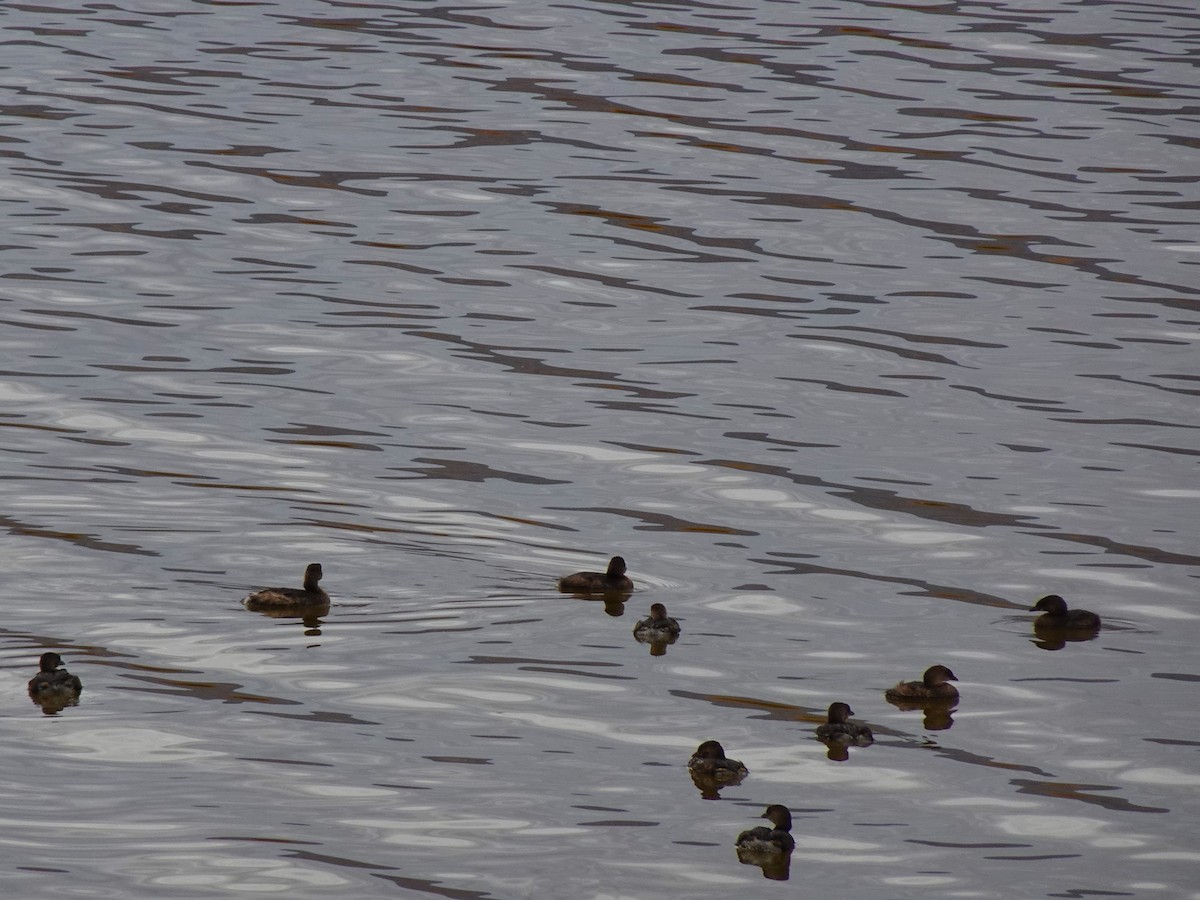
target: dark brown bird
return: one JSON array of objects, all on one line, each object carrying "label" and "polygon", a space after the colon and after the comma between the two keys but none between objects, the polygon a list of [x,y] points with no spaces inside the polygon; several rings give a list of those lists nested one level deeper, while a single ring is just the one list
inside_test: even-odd
[{"label": "dark brown bird", "polygon": [[242,600],[247,609],[258,611],[266,611],[278,609],[303,609],[329,605],[330,601],[329,595],[318,585],[323,576],[322,566],[317,562],[307,565],[302,588],[266,588],[250,594]]},{"label": "dark brown bird", "polygon": [[885,699],[894,702],[948,701],[958,699],[959,695],[957,688],[949,682],[958,680],[953,672],[945,665],[935,665],[928,668],[920,681],[899,682],[893,687],[885,691]]},{"label": "dark brown bird", "polygon": [[714,740],[708,740],[701,744],[689,760],[688,768],[694,775],[710,777],[720,782],[730,782],[744,778],[749,772],[741,761],[727,758],[721,744]]},{"label": "dark brown bird", "polygon": [[81,680],[64,669],[59,668],[62,664],[62,658],[56,652],[46,652],[41,655],[39,662],[40,671],[28,682],[28,690],[31,697],[37,702],[78,696],[82,688]]},{"label": "dark brown bird", "polygon": [[1044,613],[1033,622],[1036,628],[1052,629],[1085,630],[1094,631],[1101,627],[1101,618],[1091,611],[1079,609],[1069,609],[1065,599],[1058,595],[1052,594],[1040,598],[1030,610]]},{"label": "dark brown bird", "polygon": [[790,832],[792,825],[792,818],[788,808],[780,804],[772,804],[766,808],[761,817],[770,820],[775,827],[760,826],[741,832],[736,841],[737,849],[754,852],[789,853],[795,848],[795,842]]},{"label": "dark brown bird", "polygon": [[862,745],[873,743],[873,735],[869,727],[863,724],[850,722],[849,716],[855,714],[849,705],[843,702],[833,702],[827,710],[827,722],[819,726],[816,730],[817,737],[824,741],[841,741],[852,742]]},{"label": "dark brown bird", "polygon": [[565,593],[591,593],[632,592],[634,583],[625,574],[627,570],[625,560],[619,556],[613,556],[610,561],[605,573],[588,571],[578,572],[562,577],[557,584],[558,591]]},{"label": "dark brown bird", "polygon": [[634,626],[633,633],[639,640],[651,642],[660,641],[668,641],[678,636],[682,632],[677,620],[668,616],[664,603],[653,603],[650,608],[650,614],[648,618],[641,620]]}]

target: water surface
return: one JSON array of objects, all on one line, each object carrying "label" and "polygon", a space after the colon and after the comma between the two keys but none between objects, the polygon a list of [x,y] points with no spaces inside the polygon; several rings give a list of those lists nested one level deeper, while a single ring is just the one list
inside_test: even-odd
[{"label": "water surface", "polygon": [[[592,2],[405,6],[297,0],[289,3],[7,4],[0,10],[4,177],[0,341],[8,614],[0,632],[7,741],[0,850],[7,880],[22,897],[191,897],[248,893],[301,897],[714,898],[815,894],[848,897],[1200,897],[1196,510],[1197,280],[1195,10],[1182,1],[928,4]],[[796,815],[791,884],[739,863],[732,842],[773,801]],[[296,585],[310,561],[323,562],[332,609],[310,621],[247,613],[238,599],[263,584]],[[963,700],[946,721],[887,705],[882,690],[938,661],[958,672]],[[1106,619],[1094,640],[1038,641],[1027,607],[1052,591]],[[556,577],[625,556],[638,589],[624,605],[557,595]],[[24,693],[42,650],[57,649],[86,685],[79,704],[47,716]],[[707,798],[690,782],[686,757],[710,737],[751,768],[749,779]],[[877,739],[837,760],[812,735],[830,701],[849,701]],[[629,632],[655,600],[683,623],[682,638],[656,655]]]}]

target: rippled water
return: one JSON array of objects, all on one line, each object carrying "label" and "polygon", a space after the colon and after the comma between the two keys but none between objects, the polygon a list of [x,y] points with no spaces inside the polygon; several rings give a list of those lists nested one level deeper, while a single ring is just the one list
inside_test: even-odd
[{"label": "rippled water", "polygon": [[[476,898],[979,897],[1200,897],[1200,732],[1196,528],[1198,256],[1195,56],[1200,12],[1186,1],[890,4],[855,2],[293,3],[9,4],[0,7],[4,174],[0,326],[7,615],[0,633],[6,742],[0,851],[9,888],[24,897],[193,897],[220,894]],[[797,817],[789,885],[737,861],[732,840],[774,801]],[[333,606],[324,619],[270,618],[239,606],[249,588],[297,582],[309,561],[323,562]],[[937,661],[956,669],[963,698],[948,722],[887,705],[881,690]],[[1102,614],[1107,625],[1093,641],[1035,642],[1028,605],[1050,591]],[[622,606],[557,595],[555,577],[625,555],[639,590]],[[24,693],[42,649],[57,649],[86,684],[79,704],[45,715]],[[687,755],[712,737],[752,770],[743,784],[704,797],[687,775]],[[812,734],[831,700],[849,701],[877,739],[839,762]],[[629,630],[656,600],[682,621],[683,636],[665,649],[636,643]]]}]

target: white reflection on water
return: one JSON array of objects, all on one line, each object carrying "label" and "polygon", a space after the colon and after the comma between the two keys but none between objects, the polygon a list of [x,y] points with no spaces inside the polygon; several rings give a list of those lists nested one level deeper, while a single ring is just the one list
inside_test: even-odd
[{"label": "white reflection on water", "polygon": [[1154,618],[1188,620],[1200,619],[1199,615],[1177,608],[1137,603],[1127,607],[1130,611],[1134,611],[1138,614]]},{"label": "white reflection on water", "polygon": [[[1130,854],[1131,859],[1168,861],[1169,860],[1200,862],[1200,852],[1174,851],[1162,851],[1139,854]],[[1200,896],[1200,894],[1194,894],[1190,896]]]},{"label": "white reflection on water", "polygon": [[1033,573],[1047,579],[1078,582],[1096,583],[1125,588],[1144,590],[1149,589],[1162,590],[1161,582],[1135,577],[1126,573],[1109,570],[1099,571],[1081,569],[1045,568],[1034,568]]},{"label": "white reflection on water", "polygon": [[531,442],[524,441],[511,443],[512,449],[536,451],[550,454],[574,456],[599,462],[616,462],[657,459],[660,455],[640,452],[615,449],[611,447],[590,446],[578,444]]},{"label": "white reflection on water", "polygon": [[[520,834],[534,823],[527,820],[513,819],[461,818],[433,820],[421,817],[413,821],[403,821],[383,819],[339,819],[345,825],[371,830],[384,843],[416,847],[467,849],[477,846],[478,842],[461,836],[466,831],[477,831],[483,833]],[[573,829],[564,828],[559,831],[564,834],[587,831],[583,828]]]},{"label": "white reflection on water", "polygon": [[200,742],[196,739],[158,729],[116,727],[92,728],[76,727],[68,734],[49,734],[44,739],[46,743],[59,745],[63,754],[67,756],[86,757],[92,760],[121,763],[166,762],[191,761],[227,755],[217,751],[201,749],[192,745]]},{"label": "white reflection on water", "polygon": [[28,382],[0,381],[0,400],[9,401],[22,401],[32,403],[46,403],[51,401],[58,402],[67,400],[60,395],[43,390],[32,383]]},{"label": "white reflection on water", "polygon": [[[706,867],[700,867],[693,864],[683,865],[666,861],[657,860],[650,864],[627,861],[620,863],[621,867],[628,871],[642,871],[660,881],[665,877],[674,880],[684,880],[706,885],[728,885],[753,883],[752,879],[725,874]],[[603,893],[595,895],[595,900],[606,900],[610,898],[624,900],[630,896],[626,894],[608,894]]]},{"label": "white reflection on water", "polygon": [[[949,876],[919,875],[917,876],[906,876],[886,878],[882,879],[882,883],[904,887],[928,887],[941,886],[955,883],[958,879]],[[971,896],[964,892],[961,896]]]},{"label": "white reflection on water", "polygon": [[420,710],[446,710],[456,708],[454,703],[447,702],[440,702],[422,699],[414,696],[402,695],[394,693],[380,694],[373,694],[367,693],[354,698],[355,705],[360,705],[369,707]]},{"label": "white reflection on water", "polygon": [[910,526],[902,529],[890,530],[881,530],[878,535],[881,540],[904,545],[922,545],[941,544],[955,542],[984,540],[981,535],[969,534],[958,532],[951,532],[919,530]]},{"label": "white reflection on water", "polygon": [[1146,768],[1138,768],[1122,773],[1119,777],[1123,780],[1135,783],[1180,786],[1200,786],[1200,774],[1184,772],[1177,769],[1162,767]]},{"label": "white reflection on water", "polygon": [[[350,883],[334,869],[318,868],[315,864],[303,865],[291,860],[248,858],[240,850],[238,855],[162,853],[130,863],[131,873],[142,883],[164,888],[219,889],[251,894],[280,893],[305,886],[315,888],[340,888]],[[157,870],[168,874],[153,874]]]},{"label": "white reflection on water", "polygon": [[695,740],[689,737],[658,734],[651,735],[633,734],[623,730],[614,723],[568,716],[523,711],[521,712],[495,712],[496,717],[522,722],[548,730],[603,735],[608,738],[632,744],[652,746],[660,746],[695,747]]},{"label": "white reflection on water", "polygon": [[736,594],[726,599],[707,603],[706,608],[729,612],[751,615],[770,616],[782,616],[803,612],[804,606],[794,601],[772,594],[757,594]]},{"label": "white reflection on water", "polygon": [[790,504],[795,498],[790,494],[779,490],[763,488],[724,488],[714,491],[714,495],[727,499],[741,502],[769,504]]},{"label": "white reflection on water", "polygon": [[701,678],[716,678],[725,677],[726,673],[722,670],[700,668],[695,666],[673,665],[667,664],[666,670],[684,679]]},{"label": "white reflection on water", "polygon": [[1112,823],[1097,819],[1074,816],[1036,815],[1012,815],[999,817],[995,824],[1002,831],[1009,834],[1032,838],[1051,838],[1076,841],[1084,840],[1098,846],[1102,840],[1105,846],[1142,846],[1146,841],[1127,836],[1115,840],[1119,843],[1111,843],[1114,839],[1102,833],[1112,827]]},{"label": "white reflection on water", "polygon": [[349,799],[386,798],[394,796],[394,791],[389,789],[339,784],[316,784],[309,782],[296,782],[293,787],[302,793],[308,794],[315,797]]},{"label": "white reflection on water", "polygon": [[750,770],[749,786],[756,782],[776,784],[800,784],[823,788],[836,787],[839,792],[892,793],[926,790],[930,787],[917,773],[867,762],[868,752],[855,754],[854,765],[831,765],[826,758],[826,747],[806,734],[796,734],[796,745],[784,747],[738,747],[736,757],[741,759]]},{"label": "white reflection on water", "polygon": [[694,466],[668,463],[644,463],[629,466],[627,471],[645,474],[672,475],[684,476],[693,479],[704,477],[704,471]]},{"label": "white reflection on water", "polygon": [[869,522],[884,521],[884,517],[877,514],[848,509],[828,508],[812,510],[811,514],[816,517],[848,522]]},{"label": "white reflection on water", "polygon": [[1012,809],[1033,809],[1042,805],[1036,801],[989,796],[961,796],[931,801],[932,805],[951,808],[966,807],[978,809],[991,809],[995,808]]},{"label": "white reflection on water", "polygon": [[140,822],[122,821],[118,826],[113,823],[100,820],[91,822],[84,820],[81,814],[77,812],[69,818],[56,819],[40,818],[32,813],[24,815],[18,819],[0,818],[0,828],[12,830],[6,832],[5,844],[35,844],[36,840],[32,835],[23,840],[15,840],[16,836],[32,830],[43,829],[51,829],[56,832],[65,831],[73,831],[83,833],[110,833],[118,828],[123,833],[131,835],[142,833],[159,833],[167,829],[182,828],[182,825],[173,825],[161,822]]}]

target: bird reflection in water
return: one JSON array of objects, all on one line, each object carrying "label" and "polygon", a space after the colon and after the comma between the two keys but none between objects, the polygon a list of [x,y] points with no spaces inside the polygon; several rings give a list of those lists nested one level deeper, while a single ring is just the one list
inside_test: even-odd
[{"label": "bird reflection in water", "polygon": [[790,877],[790,871],[791,853],[772,853],[749,850],[738,847],[737,851],[738,861],[744,865],[757,865],[761,870],[764,878],[777,881],[787,881]]},{"label": "bird reflection in water", "polygon": [[285,619],[299,619],[304,628],[304,635],[317,637],[322,635],[323,617],[327,616],[330,611],[330,604],[326,603],[323,607],[318,607],[306,609],[290,609],[282,608],[257,610],[263,615],[270,618]]},{"label": "bird reflection in water", "polygon": [[68,707],[77,705],[82,687],[81,680],[62,667],[61,657],[56,652],[44,652],[39,659],[39,671],[28,683],[28,692],[33,703],[41,707],[44,714],[53,715]]},{"label": "bird reflection in water", "polygon": [[888,698],[889,702],[898,709],[902,711],[913,711],[920,710],[924,712],[923,725],[924,729],[929,731],[948,730],[953,724],[952,714],[958,703],[958,699],[942,700],[908,700]]},{"label": "bird reflection in water", "polygon": [[1063,649],[1070,642],[1086,642],[1094,640],[1100,634],[1098,629],[1089,633],[1082,633],[1056,628],[1052,626],[1042,626],[1035,623],[1034,628],[1035,636],[1031,641],[1035,646],[1048,651],[1057,651]]},{"label": "bird reflection in water", "polygon": [[736,846],[739,863],[760,867],[765,878],[772,880],[784,881],[789,879],[791,854],[795,844],[791,834],[792,818],[788,808],[780,804],[771,804],[761,816],[769,819],[774,827],[761,826],[744,831],[737,837]]},{"label": "bird reflection in water", "polygon": [[633,633],[635,639],[641,643],[649,644],[651,656],[665,656],[667,646],[675,642],[681,632],[678,622],[667,615],[665,606],[659,602],[651,605],[649,617],[641,620],[634,626]]}]

